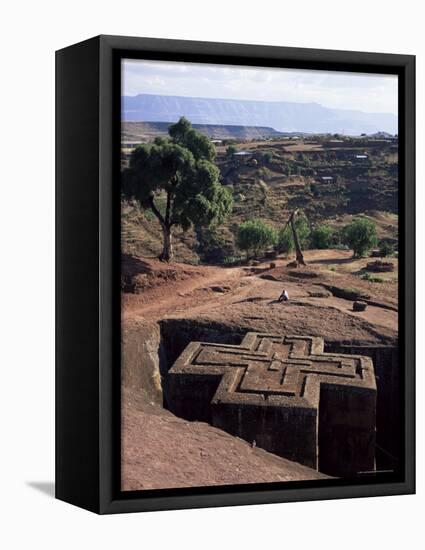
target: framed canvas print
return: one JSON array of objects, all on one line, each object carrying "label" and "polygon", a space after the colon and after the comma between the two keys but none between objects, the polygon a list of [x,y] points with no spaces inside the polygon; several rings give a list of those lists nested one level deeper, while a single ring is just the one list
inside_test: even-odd
[{"label": "framed canvas print", "polygon": [[98,513],[108,513],[414,493],[414,56],[102,36],[57,51],[57,174],[56,497]]}]

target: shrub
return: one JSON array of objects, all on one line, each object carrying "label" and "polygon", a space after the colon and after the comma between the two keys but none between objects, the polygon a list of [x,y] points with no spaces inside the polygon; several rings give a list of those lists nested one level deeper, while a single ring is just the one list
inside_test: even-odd
[{"label": "shrub", "polygon": [[323,249],[331,248],[330,247],[332,243],[333,233],[333,229],[328,225],[322,225],[315,228],[312,233],[311,237],[312,243],[312,248]]},{"label": "shrub", "polygon": [[271,163],[273,159],[273,153],[271,151],[267,151],[263,153],[263,156],[264,162],[269,163]]},{"label": "shrub", "polygon": [[293,250],[294,246],[293,238],[291,230],[289,226],[287,226],[279,231],[278,238],[278,251],[287,255]]},{"label": "shrub", "polygon": [[380,283],[385,282],[383,278],[378,276],[374,276],[368,273],[366,273],[361,276],[362,281],[363,280],[365,280],[369,282],[376,283]]},{"label": "shrub", "polygon": [[272,173],[269,168],[262,166],[257,172],[257,174],[256,174],[259,179],[266,180],[266,181],[271,178]]},{"label": "shrub", "polygon": [[381,240],[379,244],[379,254],[384,257],[393,255],[395,250],[395,248],[393,244],[387,240]]},{"label": "shrub", "polygon": [[358,217],[353,219],[351,223],[345,226],[343,234],[345,243],[353,250],[355,257],[362,257],[377,244],[376,226],[374,222],[364,217]]},{"label": "shrub", "polygon": [[244,194],[240,193],[238,193],[234,198],[235,202],[244,202],[246,200],[246,196]]},{"label": "shrub", "polygon": [[228,256],[224,259],[223,264],[223,265],[228,266],[232,266],[239,265],[241,261],[241,257],[239,256]]},{"label": "shrub", "polygon": [[218,233],[215,227],[211,228],[198,227],[196,231],[198,243],[197,252],[200,258],[203,263],[222,264],[226,263],[226,258],[234,256],[235,252],[232,242],[226,242],[224,236]]},{"label": "shrub", "polygon": [[286,176],[290,176],[292,173],[292,168],[290,163],[289,162],[286,162],[282,163],[282,173],[286,175]]},{"label": "shrub", "polygon": [[226,149],[226,155],[228,158],[232,158],[235,153],[237,152],[237,148],[233,145],[229,145]]},{"label": "shrub", "polygon": [[253,252],[255,257],[266,250],[270,246],[274,246],[277,241],[277,233],[275,229],[260,220],[248,220],[240,225],[237,232],[236,240],[236,244],[239,249],[245,251],[248,257],[249,253]]}]

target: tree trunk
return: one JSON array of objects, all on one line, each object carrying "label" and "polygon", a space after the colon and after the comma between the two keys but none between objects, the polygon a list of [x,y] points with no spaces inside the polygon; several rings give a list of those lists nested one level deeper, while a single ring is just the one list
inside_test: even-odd
[{"label": "tree trunk", "polygon": [[293,236],[296,254],[296,260],[298,264],[302,265],[306,265],[301,248],[296,230],[293,218],[293,215],[290,220],[290,224]]},{"label": "tree trunk", "polygon": [[173,247],[171,231],[171,227],[166,225],[162,225],[163,235],[163,249],[161,255],[159,256],[159,260],[168,262],[172,260],[173,256]]}]

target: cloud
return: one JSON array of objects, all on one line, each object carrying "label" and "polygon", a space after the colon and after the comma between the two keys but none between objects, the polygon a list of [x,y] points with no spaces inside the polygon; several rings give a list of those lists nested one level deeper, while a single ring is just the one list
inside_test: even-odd
[{"label": "cloud", "polygon": [[385,112],[397,114],[398,94],[398,76],[347,72],[232,66],[207,64],[126,59],[123,63],[122,94],[127,95],[136,95],[142,93],[197,97],[210,97],[230,99],[246,99],[270,101],[306,102],[317,103],[327,107],[372,112]]}]

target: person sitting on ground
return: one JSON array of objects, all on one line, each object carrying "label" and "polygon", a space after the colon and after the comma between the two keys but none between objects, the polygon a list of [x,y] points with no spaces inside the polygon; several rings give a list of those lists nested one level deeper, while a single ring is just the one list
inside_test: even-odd
[{"label": "person sitting on ground", "polygon": [[289,301],[289,295],[287,291],[287,290],[284,289],[278,299],[278,302]]}]

